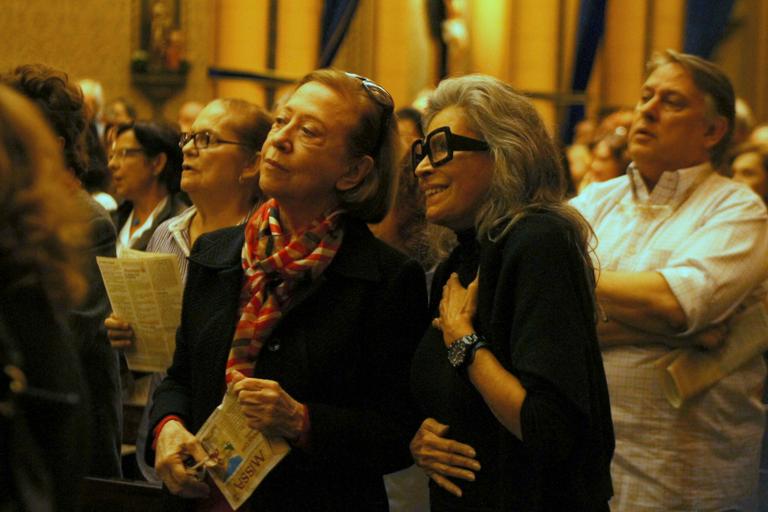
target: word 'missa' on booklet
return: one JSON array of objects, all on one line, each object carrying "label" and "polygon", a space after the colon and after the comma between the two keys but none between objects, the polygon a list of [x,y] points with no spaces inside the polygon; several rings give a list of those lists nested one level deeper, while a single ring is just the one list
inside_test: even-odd
[{"label": "word 'missa' on booklet", "polygon": [[228,390],[222,402],[208,418],[196,435],[208,456],[203,467],[231,506],[235,511],[248,499],[266,476],[290,451],[290,447],[286,441],[279,437],[268,437],[248,426],[234,395]]}]

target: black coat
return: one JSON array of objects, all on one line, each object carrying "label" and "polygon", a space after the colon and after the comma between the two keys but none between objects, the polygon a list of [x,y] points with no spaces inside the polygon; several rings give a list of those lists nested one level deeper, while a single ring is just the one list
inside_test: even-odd
[{"label": "black coat", "polygon": [[[186,210],[190,205],[185,193],[173,193],[168,196],[168,200],[164,207],[156,215],[150,228],[142,234],[131,249],[143,251],[145,250],[156,228],[162,223]],[[119,206],[117,210],[112,214],[112,218],[118,233],[119,233],[127,220],[133,208],[132,202],[128,201],[124,201]]]},{"label": "black coat", "polygon": [[[427,323],[426,291],[423,272],[418,264],[374,238],[364,224],[347,219],[342,245],[330,265],[315,282],[295,292],[291,303],[262,350],[255,368],[255,377],[275,380],[295,399],[308,405],[311,425],[310,446],[307,450],[295,448],[265,479],[250,500],[256,511],[389,510],[381,475],[410,465],[409,442],[418,425],[409,396],[408,381],[411,357]],[[195,433],[223,398],[225,365],[238,316],[238,299],[243,283],[241,252],[244,236],[243,225],[203,235],[193,249],[173,364],[155,394],[149,425],[154,426],[169,413],[182,417],[188,430]]]},{"label": "black coat", "polygon": [[96,261],[96,256],[115,257],[116,231],[108,213],[85,192],[81,192],[82,199],[89,212],[90,245],[83,251],[84,272],[88,283],[88,290],[84,301],[68,314],[67,320],[77,349],[90,398],[90,417],[94,427],[91,438],[91,460],[87,475],[103,477],[121,477],[122,408],[118,353],[112,349],[103,322],[112,310]]},{"label": "black coat", "polygon": [[9,382],[5,374],[0,375],[0,403],[7,405],[6,399],[14,404],[14,413],[8,417],[5,410],[0,411],[0,510],[43,510],[46,503],[57,511],[79,511],[81,480],[88,468],[90,418],[86,390],[77,355],[63,319],[55,313],[49,299],[36,282],[32,285],[0,287],[0,366],[12,365],[18,367],[25,375],[28,388],[35,391],[14,398],[8,391]]}]

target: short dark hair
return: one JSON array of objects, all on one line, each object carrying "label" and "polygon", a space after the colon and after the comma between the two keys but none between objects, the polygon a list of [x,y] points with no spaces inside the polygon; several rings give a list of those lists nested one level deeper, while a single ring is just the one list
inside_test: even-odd
[{"label": "short dark hair", "polygon": [[68,75],[64,72],[42,64],[27,64],[18,67],[0,76],[0,82],[5,83],[30,99],[37,105],[57,135],[64,140],[64,155],[66,164],[79,178],[87,169],[84,147],[85,132],[87,124],[82,91],[76,83],[70,81]]},{"label": "short dark hair", "polygon": [[109,110],[114,110],[114,106],[117,104],[122,104],[125,110],[128,117],[134,121],[137,117],[137,112],[135,106],[131,103],[124,97],[118,97],[108,103],[106,108],[109,112]]},{"label": "short dark hair", "polygon": [[147,156],[154,157],[162,153],[166,155],[166,164],[157,179],[165,186],[169,193],[179,192],[183,158],[182,152],[179,146],[180,134],[179,129],[173,124],[163,122],[147,121],[138,121],[131,124],[120,125],[117,129],[117,135],[131,130]]},{"label": "short dark hair", "polygon": [[420,136],[423,137],[425,136],[422,124],[422,115],[420,111],[412,107],[404,107],[396,112],[396,116],[399,121],[406,120],[412,122],[418,130]]},{"label": "short dark hair", "polygon": [[672,63],[682,66],[693,80],[698,89],[704,94],[713,114],[724,117],[728,124],[727,130],[719,142],[711,148],[710,156],[714,165],[719,166],[725,158],[733,132],[735,123],[735,93],[730,80],[720,68],[711,62],[691,54],[679,53],[669,49],[662,52],[655,53],[647,64],[647,74],[649,75],[659,67],[663,65]]}]

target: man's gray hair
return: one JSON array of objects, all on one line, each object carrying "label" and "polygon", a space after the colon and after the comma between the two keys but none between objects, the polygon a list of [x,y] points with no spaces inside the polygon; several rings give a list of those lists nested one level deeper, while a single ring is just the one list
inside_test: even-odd
[{"label": "man's gray hair", "polygon": [[734,129],[735,119],[735,95],[732,84],[726,74],[717,66],[711,62],[694,55],[676,52],[670,49],[653,54],[647,65],[647,76],[662,65],[674,63],[683,67],[693,80],[699,90],[704,94],[712,116],[722,116],[728,123],[727,130],[719,142],[711,148],[710,154],[712,162],[716,166],[721,165],[725,158]]}]

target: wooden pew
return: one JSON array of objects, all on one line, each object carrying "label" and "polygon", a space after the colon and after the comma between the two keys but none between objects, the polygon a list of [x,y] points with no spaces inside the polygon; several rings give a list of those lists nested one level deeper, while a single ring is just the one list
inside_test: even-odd
[{"label": "wooden pew", "polygon": [[107,511],[112,512],[160,512],[162,503],[162,492],[160,487],[147,482],[127,480],[88,477],[84,479],[82,495],[83,512]]}]

